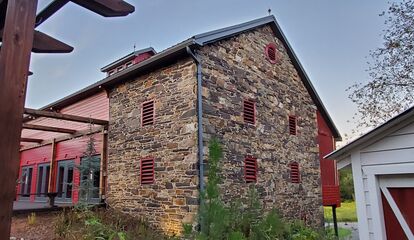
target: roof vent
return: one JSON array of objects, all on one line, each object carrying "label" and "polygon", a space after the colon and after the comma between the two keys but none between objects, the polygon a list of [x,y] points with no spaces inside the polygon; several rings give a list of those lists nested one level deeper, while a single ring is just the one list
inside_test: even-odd
[{"label": "roof vent", "polygon": [[265,48],[265,55],[267,59],[270,63],[275,64],[279,62],[279,55],[275,44],[273,43],[269,43]]}]

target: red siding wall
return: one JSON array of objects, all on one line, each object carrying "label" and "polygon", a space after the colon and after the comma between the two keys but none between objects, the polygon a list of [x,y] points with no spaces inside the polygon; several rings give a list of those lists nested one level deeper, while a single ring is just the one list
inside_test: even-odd
[{"label": "red siding wall", "polygon": [[[109,100],[105,91],[103,91],[92,96],[77,102],[62,109],[61,108],[59,112],[68,114],[107,120],[109,119]],[[38,118],[27,123],[33,124],[74,129],[79,130],[88,129],[88,124],[59,120],[47,118]],[[22,137],[31,138],[37,138],[50,140],[51,139],[60,137],[66,135],[61,133],[45,132],[24,129],[22,132]],[[23,146],[34,145],[29,143],[22,143]]]},{"label": "red siding wall", "polygon": [[335,143],[332,132],[327,125],[324,119],[318,110],[317,114],[318,130],[319,153],[320,157],[321,174],[322,188],[323,206],[329,206],[336,205],[338,208],[340,205],[340,201],[339,184],[338,173],[335,160],[329,160],[322,158],[331,152],[335,149]]},{"label": "red siding wall", "polygon": [[151,57],[152,56],[154,55],[151,53],[144,53],[139,55],[133,60],[133,64],[136,64],[145,60]]},{"label": "red siding wall", "polygon": [[[106,120],[109,120],[109,101],[105,92],[103,91],[95,95],[75,103],[60,110],[61,113],[69,114]],[[19,180],[21,176],[23,166],[33,166],[33,171],[31,189],[31,195],[30,200],[35,201],[38,165],[42,163],[50,163],[52,152],[52,144],[44,146],[21,151],[20,156]],[[78,138],[57,143],[56,146],[56,162],[64,160],[75,160],[75,164],[80,164],[80,160],[86,148],[86,145],[89,138],[88,136]],[[33,124],[35,123],[40,125],[53,126],[67,128],[72,128],[78,130],[83,130],[88,129],[89,125],[85,124],[58,120],[54,119],[39,118],[29,122]],[[66,134],[28,130],[24,130],[21,135],[24,137],[38,138],[50,140]],[[72,197],[74,203],[78,202],[78,191],[75,189],[79,186],[80,178],[79,173],[75,167],[74,180],[74,189]],[[95,144],[95,148],[98,154],[100,154],[102,150],[102,134],[98,133],[94,134]],[[17,185],[17,193],[20,193],[20,184]],[[55,172],[54,170],[53,177],[56,178]],[[53,180],[55,188],[56,179]],[[17,194],[17,200],[19,197]]]},{"label": "red siding wall", "polygon": [[[36,190],[36,185],[38,166],[39,164],[44,163],[50,162],[51,156],[51,145],[47,145],[42,147],[29,150],[30,151],[25,151],[20,153],[20,160],[19,179],[20,179],[22,172],[22,167],[28,166],[32,166],[33,167],[33,171],[31,189],[31,193],[35,194]],[[17,193],[20,193],[20,184],[18,184],[17,189]],[[30,198],[31,201],[34,201],[34,195],[31,195]],[[17,196],[17,200],[18,198],[20,196]]]}]

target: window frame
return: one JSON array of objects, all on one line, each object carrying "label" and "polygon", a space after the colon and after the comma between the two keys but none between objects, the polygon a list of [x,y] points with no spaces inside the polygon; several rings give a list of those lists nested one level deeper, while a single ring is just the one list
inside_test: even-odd
[{"label": "window frame", "polygon": [[295,161],[296,162],[292,162],[289,164],[290,170],[290,177],[291,183],[293,183],[297,184],[301,183],[301,176],[300,169],[300,165],[299,163]]},{"label": "window frame", "polygon": [[[155,100],[150,100],[143,102],[141,105],[141,127],[152,126],[150,125],[155,125]],[[144,123],[144,105],[148,103],[149,103],[152,102],[152,122],[151,124],[145,123],[145,126]]]},{"label": "window frame", "polygon": [[[258,167],[257,158],[253,157],[254,156],[247,155],[244,159],[244,179],[246,183],[255,183],[257,182],[258,174]],[[248,173],[248,166],[253,167],[254,171],[253,170],[254,174],[253,175],[249,174]]]},{"label": "window frame", "polygon": [[[257,104],[256,100],[252,99],[245,98],[244,100],[243,98],[243,120],[244,124],[247,124],[255,126],[257,121]],[[252,104],[253,106],[253,120],[252,122],[248,121],[246,121],[246,107],[246,103]],[[248,113],[248,115],[251,115],[251,113]],[[251,117],[252,116],[247,116],[247,117]]]},{"label": "window frame", "polygon": [[[149,156],[140,159],[140,185],[150,185],[155,183],[155,158],[151,156]],[[143,181],[143,169],[144,161],[153,161],[151,162],[152,164],[151,168],[152,172],[152,178],[151,180],[147,180]],[[145,164],[147,164],[146,162]]]},{"label": "window frame", "polygon": [[[265,47],[265,55],[267,60],[272,64],[276,64],[278,63],[280,59],[276,44],[274,43],[268,43]],[[272,59],[269,55],[269,51],[271,48],[274,52],[274,59]]]},{"label": "window frame", "polygon": [[289,115],[288,118],[288,126],[289,134],[295,136],[297,135],[297,116],[295,115]]}]

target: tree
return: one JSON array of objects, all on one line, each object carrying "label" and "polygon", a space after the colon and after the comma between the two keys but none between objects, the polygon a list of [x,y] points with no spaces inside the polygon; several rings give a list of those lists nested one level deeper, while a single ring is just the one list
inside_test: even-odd
[{"label": "tree", "polygon": [[80,180],[79,192],[80,196],[80,203],[89,203],[93,197],[98,195],[97,192],[99,192],[99,183],[97,187],[95,183],[96,178],[95,175],[100,173],[100,159],[97,155],[97,152],[95,148],[95,141],[94,136],[90,133],[87,143],[85,152],[83,153],[84,157],[82,159],[80,165],[77,166],[78,171],[79,169],[81,179]]},{"label": "tree", "polygon": [[354,195],[354,186],[353,181],[352,170],[349,166],[349,168],[345,168],[340,170],[339,172],[340,178],[340,189],[341,199],[344,201],[353,201],[355,200]]},{"label": "tree", "polygon": [[384,34],[383,38],[384,42],[382,46],[370,52],[371,62],[368,62],[369,66],[368,71],[370,79],[367,83],[356,83],[349,88],[350,93],[349,97],[353,102],[357,104],[357,111],[356,116],[358,128],[367,128],[375,127],[401,112],[409,108],[414,102],[414,40],[414,0],[404,0],[397,3],[391,3],[389,9],[379,15],[386,17]]}]

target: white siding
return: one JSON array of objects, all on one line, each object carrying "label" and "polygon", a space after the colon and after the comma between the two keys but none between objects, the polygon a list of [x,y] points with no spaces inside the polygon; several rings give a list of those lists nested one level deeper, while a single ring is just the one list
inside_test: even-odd
[{"label": "white siding", "polygon": [[385,164],[402,163],[406,163],[413,162],[414,160],[414,148],[409,148],[407,149],[399,149],[388,151],[384,151],[365,153],[361,153],[361,164],[362,166],[373,165]]},{"label": "white siding", "polygon": [[397,177],[403,174],[406,178],[408,174],[414,174],[414,116],[400,123],[400,127],[396,126],[392,126],[383,132],[378,133],[376,139],[369,139],[357,146],[342,155],[338,167],[344,167],[350,163],[352,167],[356,203],[356,207],[358,218],[359,236],[361,240],[369,239],[380,240],[385,240],[386,236],[381,194],[380,186],[383,182],[378,181],[385,177],[396,180],[399,186],[401,184]]},{"label": "white siding", "polygon": [[372,144],[366,147],[361,150],[361,165],[364,166],[371,165],[388,164],[397,163],[414,162],[414,123],[410,124],[392,133]]},{"label": "white siding", "polygon": [[[367,237],[360,236],[363,238],[374,239],[383,239],[381,227],[375,225],[384,225],[378,219],[383,219],[381,198],[379,192],[379,187],[376,180],[378,175],[371,175],[374,174],[380,174],[377,172],[387,172],[386,169],[407,165],[407,163],[414,163],[414,122],[402,128],[391,133],[386,136],[379,139],[374,143],[357,151],[355,155],[360,157],[359,166],[362,170],[362,175],[357,176],[362,180],[356,181],[360,183],[362,188],[360,191],[362,195],[360,198],[363,202],[364,209],[357,212],[359,220],[363,222],[368,231]],[[353,160],[352,164],[358,161]],[[404,168],[406,171],[410,169]]]}]

